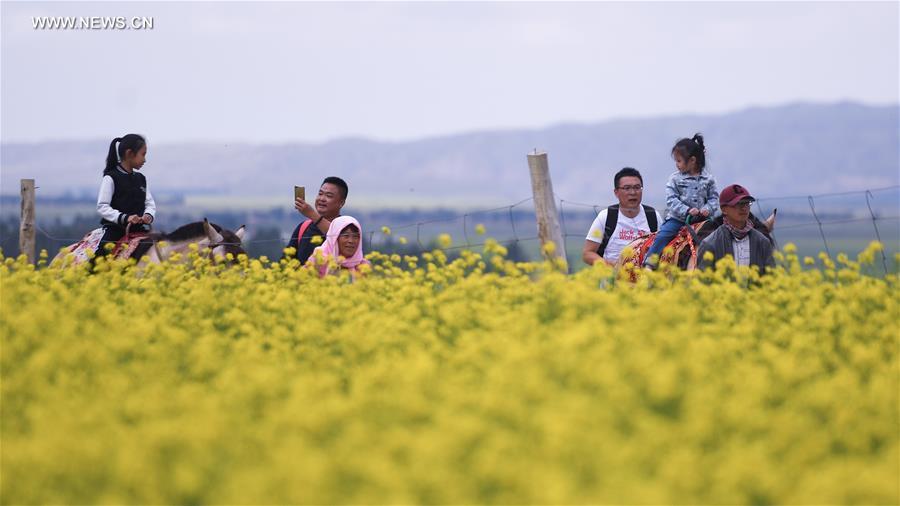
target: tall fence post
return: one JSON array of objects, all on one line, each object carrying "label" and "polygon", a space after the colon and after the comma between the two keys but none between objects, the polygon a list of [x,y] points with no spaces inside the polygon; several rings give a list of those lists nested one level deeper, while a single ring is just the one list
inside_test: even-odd
[{"label": "tall fence post", "polygon": [[21,217],[19,235],[19,246],[20,254],[25,254],[29,263],[35,263],[35,190],[34,179],[22,179],[20,182],[21,204]]},{"label": "tall fence post", "polygon": [[564,238],[561,230],[559,215],[556,208],[551,178],[549,172],[547,153],[539,153],[535,150],[534,154],[528,154],[527,156],[531,179],[539,237],[542,247],[542,251],[546,251],[543,247],[549,242],[554,242],[555,248],[552,256],[561,259],[566,269],[568,269]]}]

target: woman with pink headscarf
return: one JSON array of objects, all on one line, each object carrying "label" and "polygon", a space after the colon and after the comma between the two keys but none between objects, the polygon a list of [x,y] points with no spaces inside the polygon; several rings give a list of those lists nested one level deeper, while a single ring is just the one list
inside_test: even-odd
[{"label": "woman with pink headscarf", "polygon": [[[361,227],[358,221],[350,216],[340,216],[332,221],[323,244],[315,249],[306,264],[318,269],[320,277],[324,277],[329,274],[338,274],[343,270],[349,271],[354,278],[360,274],[359,266],[370,263],[364,258],[361,239]],[[337,268],[333,267],[332,262],[336,264]]]}]

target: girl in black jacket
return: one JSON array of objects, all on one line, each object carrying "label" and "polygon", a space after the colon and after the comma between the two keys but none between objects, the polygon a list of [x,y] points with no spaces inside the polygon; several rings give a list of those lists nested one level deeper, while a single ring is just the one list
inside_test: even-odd
[{"label": "girl in black jacket", "polygon": [[109,243],[114,244],[125,235],[127,225],[131,224],[131,233],[147,230],[146,226],[153,222],[156,211],[155,201],[148,189],[145,175],[136,172],[142,168],[146,160],[147,146],[145,139],[138,134],[128,134],[123,137],[113,139],[110,145],[97,202],[97,208],[104,231],[97,253],[104,256],[107,252],[105,246]]}]

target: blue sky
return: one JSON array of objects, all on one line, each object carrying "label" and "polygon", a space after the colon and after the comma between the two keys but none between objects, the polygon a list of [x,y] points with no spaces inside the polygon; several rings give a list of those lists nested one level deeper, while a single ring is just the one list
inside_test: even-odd
[{"label": "blue sky", "polygon": [[[407,140],[466,131],[505,128],[536,128],[563,122],[594,122],[612,118],[721,113],[754,106],[792,102],[853,100],[869,104],[897,104],[900,87],[900,5],[896,2],[769,2],[421,3],[189,2],[67,3],[3,1],[0,135],[4,142],[102,138],[137,130],[157,142],[214,141],[259,142],[317,142],[354,135],[381,140]],[[34,30],[31,19],[40,16],[152,16],[153,30]]]}]

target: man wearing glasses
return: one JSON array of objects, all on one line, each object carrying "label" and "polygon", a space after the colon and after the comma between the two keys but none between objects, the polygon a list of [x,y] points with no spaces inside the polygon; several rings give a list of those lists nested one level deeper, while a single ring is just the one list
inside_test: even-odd
[{"label": "man wearing glasses", "polygon": [[642,204],[642,177],[638,170],[627,166],[614,175],[614,193],[618,200],[618,204],[612,205],[601,211],[593,222],[586,238],[582,255],[583,261],[590,266],[600,259],[611,265],[616,263],[623,248],[634,239],[656,231],[662,218],[654,208]]},{"label": "man wearing glasses", "polygon": [[[774,267],[773,248],[772,243],[765,235],[754,228],[753,223],[749,220],[751,203],[755,201],[746,188],[735,183],[724,188],[720,194],[720,205],[723,216],[723,225],[703,240],[698,251],[699,268],[703,269],[714,265],[715,261],[731,254],[738,266],[757,266],[761,272],[768,268]],[[712,260],[703,259],[707,250],[712,253]]]}]

